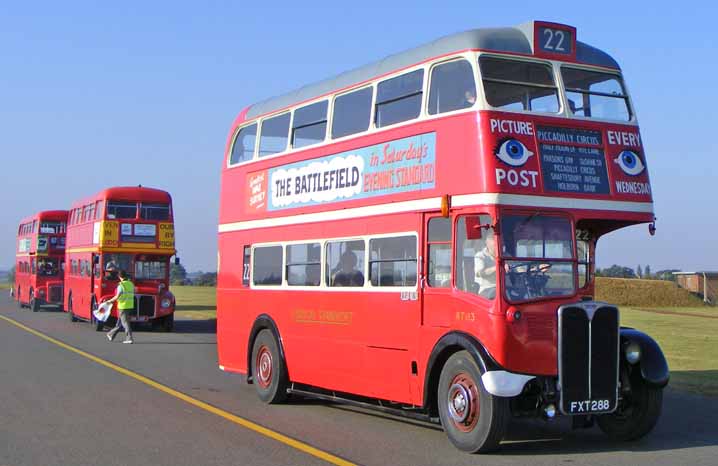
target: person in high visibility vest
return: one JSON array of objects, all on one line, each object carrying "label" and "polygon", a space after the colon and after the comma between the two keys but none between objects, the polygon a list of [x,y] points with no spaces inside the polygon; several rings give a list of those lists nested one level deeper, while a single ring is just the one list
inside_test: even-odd
[{"label": "person in high visibility vest", "polygon": [[123,343],[132,345],[133,341],[129,318],[129,314],[134,308],[134,284],[130,281],[129,276],[124,270],[120,270],[119,274],[120,280],[114,297],[105,302],[110,303],[117,302],[118,312],[118,318],[115,327],[106,334],[109,341],[113,341],[122,326],[126,332],[126,337]]}]

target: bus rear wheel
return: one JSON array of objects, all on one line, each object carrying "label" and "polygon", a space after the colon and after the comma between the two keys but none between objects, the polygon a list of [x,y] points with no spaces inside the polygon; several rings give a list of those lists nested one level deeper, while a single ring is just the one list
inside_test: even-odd
[{"label": "bus rear wheel", "polygon": [[256,391],[260,399],[266,403],[270,404],[283,402],[287,399],[288,378],[285,362],[279,352],[279,346],[277,341],[272,332],[267,329],[263,329],[258,334],[253,344],[252,357],[252,375]]},{"label": "bus rear wheel", "polygon": [[505,433],[509,419],[509,407],[507,399],[495,396],[486,391],[481,380],[481,371],[468,351],[459,351],[451,356],[445,364],[440,375],[438,391],[438,407],[441,423],[450,440],[458,449],[472,453],[486,453],[497,449]]},{"label": "bus rear wheel", "polygon": [[625,391],[616,411],[611,414],[597,416],[597,423],[600,429],[612,439],[625,441],[636,440],[646,435],[655,427],[662,410],[663,389],[660,387],[648,386],[640,374],[640,370],[637,366],[628,377],[630,385],[630,391]]},{"label": "bus rear wheel", "polygon": [[73,311],[72,295],[71,292],[68,298],[68,304],[67,311],[71,322],[77,322],[78,320]]},{"label": "bus rear wheel", "polygon": [[40,310],[40,306],[38,300],[35,298],[34,291],[35,290],[31,290],[30,295],[30,300],[29,305],[30,309],[34,312],[38,312]]}]

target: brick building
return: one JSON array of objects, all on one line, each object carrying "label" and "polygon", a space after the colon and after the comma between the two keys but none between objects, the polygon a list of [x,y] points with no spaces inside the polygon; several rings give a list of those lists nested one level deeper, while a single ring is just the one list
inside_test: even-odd
[{"label": "brick building", "polygon": [[705,302],[715,305],[718,301],[718,272],[701,271],[699,272],[674,272],[677,284],[681,287],[702,296]]}]

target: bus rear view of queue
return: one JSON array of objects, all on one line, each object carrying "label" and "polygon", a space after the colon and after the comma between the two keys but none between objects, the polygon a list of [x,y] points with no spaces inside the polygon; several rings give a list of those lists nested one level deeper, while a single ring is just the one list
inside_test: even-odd
[{"label": "bus rear view of queue", "polygon": [[452,444],[467,452],[488,452],[497,449],[513,417],[572,417],[577,428],[595,425],[611,437],[624,440],[638,439],[651,431],[660,417],[663,391],[670,377],[662,350],[651,337],[635,329],[621,327],[618,307],[595,300],[595,260],[597,240],[616,229],[644,223],[654,232],[655,219],[646,158],[634,108],[618,63],[605,52],[577,40],[580,32],[568,25],[534,21],[515,27],[478,29],[452,35],[243,109],[232,126],[226,148],[221,187],[217,305],[218,359],[222,370],[246,375],[262,400],[272,404],[297,395],[342,402],[441,424]]}]

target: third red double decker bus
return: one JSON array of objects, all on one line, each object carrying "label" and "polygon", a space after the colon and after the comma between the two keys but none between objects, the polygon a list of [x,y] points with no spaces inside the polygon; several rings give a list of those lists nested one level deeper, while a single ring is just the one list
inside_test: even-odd
[{"label": "third red double decker bus", "polygon": [[219,368],[246,375],[264,401],[280,402],[290,393],[352,403],[441,423],[454,446],[472,452],[494,450],[504,436],[510,416],[573,416],[577,427],[597,423],[608,435],[624,440],[648,434],[659,418],[669,368],[659,347],[648,335],[620,326],[618,308],[594,300],[594,261],[597,239],[614,230],[643,222],[654,226],[653,204],[644,151],[635,112],[617,62],[605,52],[576,40],[576,28],[560,24],[535,21],[517,27],[478,29],[452,35],[243,110],[232,127],[222,170],[217,304]]},{"label": "third red double decker bus", "polygon": [[22,220],[18,228],[16,255],[16,269],[13,293],[20,307],[27,306],[36,312],[45,304],[57,306],[62,306],[63,300],[63,277],[66,231],[67,211],[59,210],[55,211],[42,211],[31,217]]},{"label": "third red double decker bus", "polygon": [[[96,321],[92,312],[100,302],[113,296],[119,281],[118,270],[126,270],[135,284],[135,305],[131,322],[151,322],[153,327],[169,331],[173,329],[175,300],[169,289],[170,258],[175,254],[174,231],[171,196],[166,191],[139,186],[108,188],[91,197],[74,203],[69,213],[67,237],[65,287],[65,308],[73,321],[80,319],[90,321],[99,332],[105,324]],[[112,312],[115,317],[117,311],[115,306]]]}]

